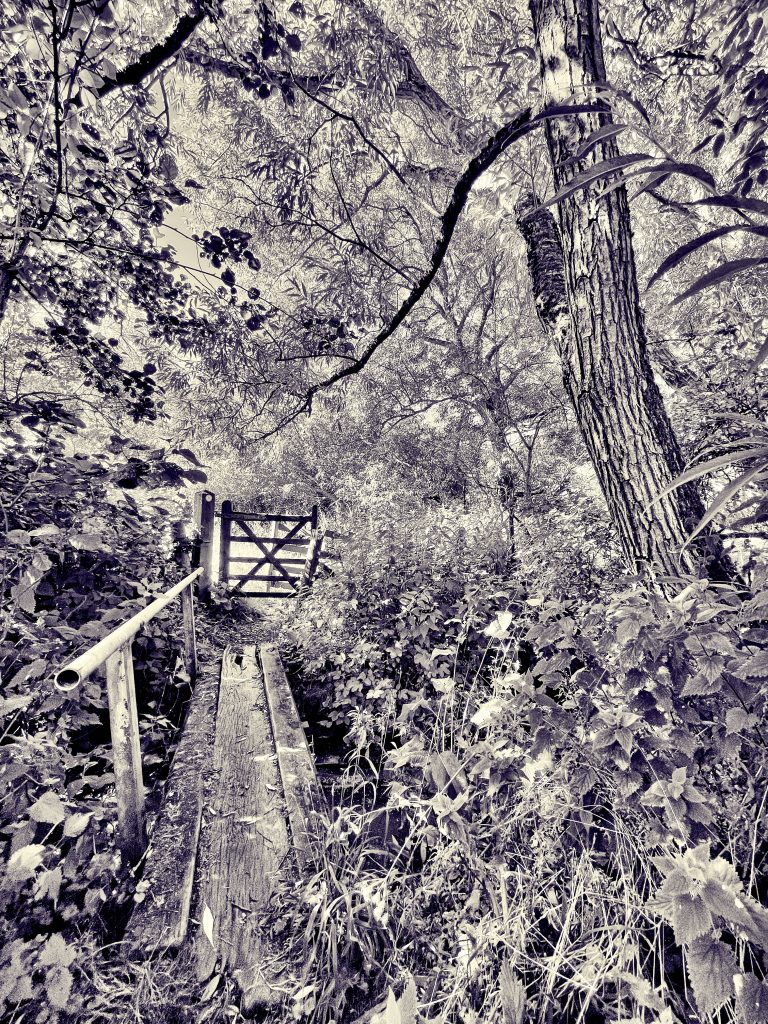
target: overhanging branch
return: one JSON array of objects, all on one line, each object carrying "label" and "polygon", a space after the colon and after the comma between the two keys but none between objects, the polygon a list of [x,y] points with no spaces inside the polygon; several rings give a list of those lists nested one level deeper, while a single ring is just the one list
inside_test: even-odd
[{"label": "overhanging branch", "polygon": [[534,116],[529,108],[521,111],[512,121],[500,128],[470,162],[454,187],[451,198],[441,218],[441,232],[434,248],[430,265],[409,293],[391,320],[375,337],[357,359],[309,388],[298,406],[274,428],[263,435],[264,439],[278,432],[302,413],[311,411],[314,397],[342,380],[359,372],[365,367],[375,353],[398,329],[429,288],[444,260],[461,215],[476,182],[511,145],[537,128],[547,119],[584,113],[602,112],[602,108],[592,104],[552,107]]}]

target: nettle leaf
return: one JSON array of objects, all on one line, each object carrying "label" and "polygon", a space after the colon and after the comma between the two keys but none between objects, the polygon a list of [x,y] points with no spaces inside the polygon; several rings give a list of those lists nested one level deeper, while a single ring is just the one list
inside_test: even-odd
[{"label": "nettle leaf", "polygon": [[758,722],[757,716],[748,712],[741,708],[731,708],[726,713],[726,735],[750,730],[756,726]]},{"label": "nettle leaf", "polygon": [[25,881],[34,875],[37,869],[42,863],[48,848],[43,844],[28,844],[15,851],[11,856],[7,865],[7,874],[9,879],[13,881]]},{"label": "nettle leaf", "polygon": [[40,953],[38,961],[39,966],[46,967],[60,966],[69,967],[76,958],[76,953],[66,941],[61,934],[56,933],[49,937]]},{"label": "nettle leaf", "polygon": [[66,1009],[70,998],[73,982],[72,972],[65,966],[54,966],[47,973],[45,982],[46,994],[49,1002],[55,1009]]},{"label": "nettle leaf", "polygon": [[732,950],[718,939],[711,935],[702,935],[690,944],[687,951],[687,963],[688,973],[700,1014],[713,1014],[730,999],[734,992],[734,975],[738,973],[738,967]]},{"label": "nettle leaf", "polygon": [[741,1021],[745,1024],[763,1024],[768,1018],[768,985],[751,973],[734,976],[734,984],[736,1000],[736,1007]]},{"label": "nettle leaf", "polygon": [[685,895],[675,898],[671,921],[675,934],[676,942],[681,945],[690,943],[709,932],[713,926],[712,915],[701,898],[691,895]]},{"label": "nettle leaf", "polygon": [[29,815],[32,820],[39,822],[54,825],[61,823],[66,818],[66,809],[64,804],[58,795],[51,791],[47,791],[29,808]]}]

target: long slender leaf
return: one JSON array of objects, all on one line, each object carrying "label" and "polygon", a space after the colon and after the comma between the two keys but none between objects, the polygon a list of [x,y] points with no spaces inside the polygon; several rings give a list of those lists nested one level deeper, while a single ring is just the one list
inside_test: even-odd
[{"label": "long slender leaf", "polygon": [[693,201],[688,205],[705,205],[723,207],[742,211],[759,213],[768,217],[768,202],[759,199],[729,195],[707,197],[703,199]]},{"label": "long slender leaf", "polygon": [[588,136],[584,143],[576,153],[563,162],[566,165],[577,163],[587,155],[598,145],[607,139],[614,137],[622,132],[627,128],[626,124],[620,123],[610,123],[600,127]]},{"label": "long slender leaf", "polygon": [[725,488],[720,493],[707,509],[704,515],[688,538],[685,544],[690,544],[706,527],[716,516],[733,496],[740,490],[754,480],[766,477],[766,464],[762,463],[745,471],[735,480]]},{"label": "long slender leaf", "polygon": [[578,174],[542,206],[549,206],[559,202],[596,181],[642,160],[648,160],[650,155],[637,153],[620,156],[598,162]]},{"label": "long slender leaf", "polygon": [[649,508],[678,488],[701,477],[733,464],[744,461],[749,458],[768,458],[768,444],[762,447],[752,448],[746,451],[736,451],[712,459],[688,469],[678,476],[657,495],[647,508]]},{"label": "long slender leaf", "polygon": [[768,356],[768,336],[760,347],[756,355],[750,364],[750,370],[754,371]]},{"label": "long slender leaf", "polygon": [[649,290],[654,283],[684,260],[688,256],[697,249],[702,247],[714,240],[735,230],[736,226],[730,225],[714,229],[682,245],[664,260],[649,280],[647,287]]},{"label": "long slender leaf", "polygon": [[713,270],[706,273],[684,292],[671,301],[671,305],[677,305],[687,299],[692,297],[705,289],[724,282],[745,271],[768,263],[768,257],[753,257],[729,261]]}]

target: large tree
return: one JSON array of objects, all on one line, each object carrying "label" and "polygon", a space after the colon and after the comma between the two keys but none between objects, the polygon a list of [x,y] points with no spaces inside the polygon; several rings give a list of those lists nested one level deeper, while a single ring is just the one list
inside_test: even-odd
[{"label": "large tree", "polygon": [[[528,197],[518,207],[540,312],[560,351],[565,386],[624,549],[630,560],[676,575],[681,570],[697,571],[702,555],[686,547],[686,539],[704,513],[696,485],[685,485],[660,496],[683,468],[684,460],[668,417],[649,360],[633,250],[629,208],[625,186],[607,187],[604,175],[583,187],[568,191],[567,186],[592,166],[619,158],[619,150],[611,131],[610,106],[603,102],[604,112],[547,120],[546,133],[555,186],[564,195],[557,204],[558,234],[554,234],[551,215]],[[603,94],[606,79],[597,0],[532,0],[531,7],[545,104],[555,106]],[[717,547],[706,556],[712,575],[723,575],[722,559]]]}]

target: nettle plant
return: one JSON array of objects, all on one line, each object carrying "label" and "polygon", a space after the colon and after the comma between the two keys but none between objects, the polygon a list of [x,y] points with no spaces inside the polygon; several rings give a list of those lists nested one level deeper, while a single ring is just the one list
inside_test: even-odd
[{"label": "nettle plant", "polygon": [[[367,826],[354,819],[355,843],[366,850],[366,886],[354,888],[359,913],[387,952],[380,987],[414,975],[426,1016],[466,1020],[466,1014],[497,1014],[509,1003],[510,977],[523,988],[530,1021],[576,1021],[591,1013],[641,1024],[699,1019],[752,1024],[765,1020],[768,992],[764,979],[768,913],[761,904],[766,887],[764,821],[766,661],[763,620],[766,597],[744,598],[736,589],[695,581],[670,600],[637,585],[590,603],[490,586],[488,581],[473,594],[468,586],[435,618],[433,601],[401,592],[389,618],[378,608],[393,648],[403,628],[421,665],[385,716],[366,735],[380,745]],[[365,615],[356,605],[357,619],[343,614],[314,668],[330,673],[336,694],[361,708],[377,699],[382,665],[371,660]],[[362,670],[353,656],[331,660],[346,635],[349,652],[361,639],[365,642],[365,683],[353,692]],[[383,814],[390,824],[384,834],[372,823]],[[353,758],[359,777],[367,762]]]},{"label": "nettle plant", "polygon": [[[8,423],[0,456],[5,540],[0,564],[3,605],[0,633],[0,715],[3,729],[0,744],[0,838],[7,849],[0,878],[0,947],[0,1005],[23,1019],[45,1020],[80,1005],[72,989],[99,940],[111,936],[132,893],[133,879],[114,847],[113,779],[105,692],[102,681],[94,676],[73,695],[59,693],[52,685],[53,673],[75,654],[93,644],[136,610],[142,599],[161,592],[182,574],[185,541],[168,521],[188,515],[178,497],[178,485],[202,479],[191,453],[155,450],[116,436],[90,454],[72,454],[72,440],[83,428],[77,420],[59,409],[47,419],[27,410]],[[171,618],[154,624],[135,642],[134,657],[143,739],[145,776],[150,784],[165,756],[189,681],[181,668],[178,624]]]}]

